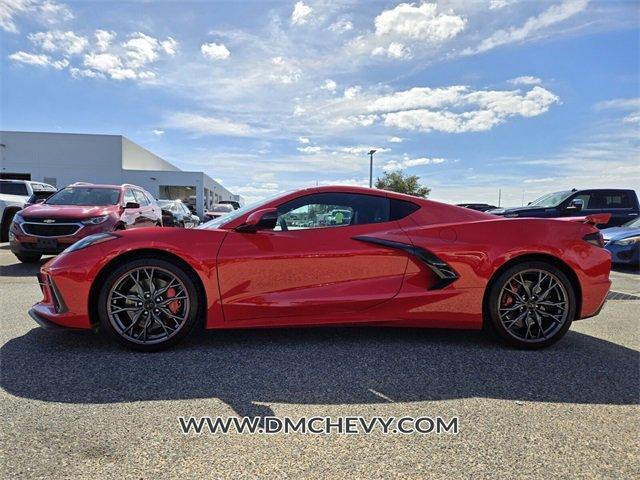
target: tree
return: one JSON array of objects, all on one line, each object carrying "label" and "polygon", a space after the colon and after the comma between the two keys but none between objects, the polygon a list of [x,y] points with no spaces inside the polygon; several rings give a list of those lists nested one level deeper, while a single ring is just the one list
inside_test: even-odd
[{"label": "tree", "polygon": [[430,189],[419,184],[419,177],[415,175],[406,176],[401,172],[397,171],[395,172],[386,172],[382,178],[377,178],[375,186],[376,188],[419,197],[427,197],[430,192]]}]

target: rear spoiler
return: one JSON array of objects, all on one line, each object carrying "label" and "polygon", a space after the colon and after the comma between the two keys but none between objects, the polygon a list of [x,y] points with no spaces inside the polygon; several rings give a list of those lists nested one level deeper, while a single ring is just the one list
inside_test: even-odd
[{"label": "rear spoiler", "polygon": [[589,224],[595,226],[600,225],[604,225],[608,223],[611,217],[611,213],[603,213],[599,214],[588,215],[581,217],[565,217],[557,218],[557,220],[570,221],[584,223]]}]

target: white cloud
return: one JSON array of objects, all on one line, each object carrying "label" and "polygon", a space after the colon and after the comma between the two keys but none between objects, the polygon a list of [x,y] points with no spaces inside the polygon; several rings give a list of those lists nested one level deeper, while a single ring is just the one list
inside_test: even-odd
[{"label": "white cloud", "polygon": [[298,1],[295,5],[291,17],[291,23],[295,25],[301,25],[305,24],[308,20],[309,15],[312,13],[313,9],[302,1]]},{"label": "white cloud", "polygon": [[43,25],[52,25],[69,20],[73,18],[73,14],[67,5],[58,3],[52,0],[2,0],[0,3],[0,28],[9,33],[18,33],[19,30],[15,22],[18,16],[27,17]]},{"label": "white cloud", "polygon": [[305,137],[298,137],[298,139],[299,143],[304,144],[309,144],[310,142],[309,138]]},{"label": "white cloud", "polygon": [[402,3],[390,10],[384,11],[375,18],[375,27],[376,35],[385,35],[405,37],[423,41],[440,42],[453,38],[461,32],[465,27],[466,20],[452,12],[442,13],[438,11],[437,3],[424,3],[418,6],[416,4]]},{"label": "white cloud", "polygon": [[252,127],[246,123],[236,122],[230,120],[226,118],[208,116],[192,113],[180,112],[172,115],[167,119],[166,127],[179,129],[189,131],[201,135],[249,136],[254,136],[262,131]]},{"label": "white cloud", "polygon": [[625,110],[640,109],[640,98],[622,98],[618,99],[614,99],[600,102],[596,104],[594,108],[598,111],[605,110]]},{"label": "white cloud", "polygon": [[75,67],[70,67],[69,72],[73,78],[104,78],[103,74],[90,69],[82,69]]},{"label": "white cloud", "polygon": [[96,40],[95,48],[99,52],[106,52],[110,47],[112,41],[116,38],[116,33],[112,31],[108,31],[99,29],[94,32]]},{"label": "white cloud", "polygon": [[28,39],[37,47],[46,52],[59,52],[66,56],[68,56],[82,53],[88,47],[89,43],[86,37],[77,35],[73,31],[68,31],[52,30],[54,31],[40,32],[28,35]]},{"label": "white cloud", "polygon": [[[390,112],[383,115],[385,125],[407,130],[434,131],[457,133],[488,130],[514,116],[533,117],[548,111],[551,105],[559,101],[558,97],[551,92],[539,86],[534,87],[523,95],[520,91],[472,91],[462,85],[436,89],[424,88],[415,88],[377,99],[371,106],[371,110]],[[465,107],[472,110],[459,111]]]},{"label": "white cloud", "polygon": [[92,54],[84,55],[83,65],[91,69],[101,73],[107,73],[107,74],[113,70],[121,67],[122,63],[120,59],[117,55],[106,53]]},{"label": "white cloud", "polygon": [[324,85],[320,88],[331,92],[335,92],[337,86],[336,82],[330,79],[326,79]]},{"label": "white cloud", "polygon": [[152,133],[157,136],[161,136],[164,135],[165,131],[161,129],[152,129]]},{"label": "white cloud", "polygon": [[446,162],[446,159],[442,158],[428,158],[426,157],[412,158],[407,155],[405,155],[402,160],[392,160],[388,162],[382,167],[383,171],[387,172],[401,170],[413,167],[434,164],[432,165],[437,165]]},{"label": "white cloud", "polygon": [[510,5],[514,3],[519,0],[490,0],[489,7],[490,10],[495,10],[503,8]]},{"label": "white cloud", "polygon": [[345,88],[344,94],[343,94],[345,98],[350,99],[354,98],[359,95],[362,89],[361,86],[353,86],[346,89]]},{"label": "white cloud", "polygon": [[298,147],[297,150],[302,153],[309,154],[319,153],[319,152],[323,150],[323,148],[318,146],[308,146],[304,147]]},{"label": "white cloud", "polygon": [[176,51],[177,51],[178,43],[176,40],[169,36],[166,40],[160,42],[160,46],[162,49],[166,54],[171,56],[175,55]]},{"label": "white cloud", "polygon": [[523,183],[527,184],[538,183],[549,183],[554,181],[557,179],[554,177],[547,177],[543,178],[523,179]]},{"label": "white cloud", "polygon": [[395,136],[388,138],[388,142],[393,143],[402,143],[404,139],[396,136]]},{"label": "white cloud", "polygon": [[206,43],[200,46],[201,53],[207,58],[214,60],[222,60],[226,59],[230,56],[230,52],[224,44],[210,43]]},{"label": "white cloud", "polygon": [[42,54],[35,54],[22,51],[19,51],[9,55],[9,59],[13,61],[25,64],[44,67],[52,67],[55,69],[60,70],[67,67],[69,64],[68,60],[64,59],[58,60],[53,60],[48,55]]},{"label": "white cloud", "polygon": [[159,55],[158,51],[159,47],[158,40],[155,38],[140,32],[138,32],[131,35],[129,39],[122,45],[126,49],[127,65],[131,68],[140,68],[157,60]]},{"label": "white cloud", "polygon": [[529,18],[522,26],[497,31],[483,41],[476,47],[472,47],[465,49],[462,53],[468,55],[484,52],[503,45],[515,42],[521,42],[543,29],[563,21],[583,11],[587,6],[589,0],[565,0],[560,4],[551,6],[537,16]]},{"label": "white cloud", "polygon": [[541,79],[537,77],[533,76],[520,76],[515,78],[508,81],[510,83],[514,85],[536,85],[542,83]]},{"label": "white cloud", "polygon": [[409,48],[407,48],[404,44],[396,42],[392,42],[386,47],[378,46],[372,50],[372,56],[386,56],[390,58],[399,59],[408,59],[412,57],[412,54]]},{"label": "white cloud", "polygon": [[328,28],[332,31],[338,33],[344,33],[353,29],[353,23],[349,20],[345,18],[341,18],[331,24]]}]

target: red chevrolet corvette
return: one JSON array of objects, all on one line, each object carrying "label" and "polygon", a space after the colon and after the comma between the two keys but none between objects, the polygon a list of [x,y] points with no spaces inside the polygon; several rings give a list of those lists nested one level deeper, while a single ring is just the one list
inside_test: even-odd
[{"label": "red chevrolet corvette", "polygon": [[485,324],[509,344],[524,348],[540,348],[558,341],[574,320],[597,315],[609,291],[610,254],[603,247],[600,232],[587,222],[520,218],[507,219],[459,207],[379,190],[350,187],[320,187],[285,193],[211,221],[196,229],[142,229],[98,234],[84,238],[43,266],[38,277],[45,297],[29,313],[40,325],[81,329],[104,329],[128,346],[145,351],[157,350],[178,343],[200,323],[209,329],[232,328],[337,325],[364,325],[479,329]]}]

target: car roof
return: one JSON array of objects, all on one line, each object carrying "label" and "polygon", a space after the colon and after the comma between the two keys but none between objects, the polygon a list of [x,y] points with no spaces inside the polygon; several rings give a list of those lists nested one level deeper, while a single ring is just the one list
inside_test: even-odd
[{"label": "car roof", "polygon": [[79,187],[102,188],[120,189],[129,188],[134,188],[142,190],[146,190],[145,189],[136,185],[130,184],[123,184],[119,185],[111,184],[99,184],[87,182],[76,182],[67,186],[70,187]]}]

